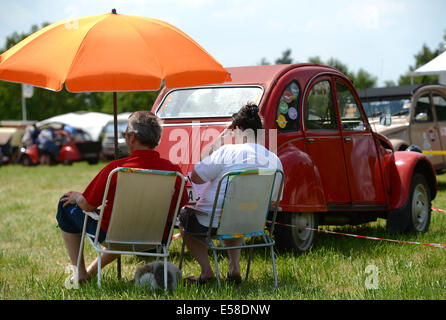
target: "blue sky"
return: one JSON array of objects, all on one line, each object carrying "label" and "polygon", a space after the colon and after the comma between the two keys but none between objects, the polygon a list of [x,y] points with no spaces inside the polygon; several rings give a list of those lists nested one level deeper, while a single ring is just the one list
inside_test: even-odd
[{"label": "blue sky", "polygon": [[414,64],[414,56],[425,43],[432,49],[437,48],[446,29],[446,0],[338,0],[334,1],[322,0],[305,1],[301,0],[125,0],[90,0],[62,1],[42,0],[37,1],[25,0],[0,0],[0,46],[3,47],[6,36],[14,32],[29,32],[31,25],[105,13],[116,7],[118,13],[143,16],[164,20],[183,30],[199,43],[225,67],[259,64],[263,57],[272,62],[288,48],[292,49],[292,57],[297,62],[305,62],[309,57],[319,56],[323,61],[335,56],[355,72],[362,68],[378,78],[378,85],[382,85],[387,80],[396,80]]}]

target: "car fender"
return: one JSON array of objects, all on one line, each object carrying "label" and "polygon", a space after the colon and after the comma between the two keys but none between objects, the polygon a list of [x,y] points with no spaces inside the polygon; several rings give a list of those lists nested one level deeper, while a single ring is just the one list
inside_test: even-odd
[{"label": "car fender", "polygon": [[284,188],[283,197],[280,203],[281,211],[292,212],[318,212],[327,211],[327,206],[320,176],[318,171],[309,155],[301,150],[291,143],[287,143],[279,148],[277,154],[282,164],[284,171]]},{"label": "car fender", "polygon": [[37,144],[33,144],[33,145],[28,146],[23,153],[23,154],[28,156],[32,163],[33,164],[38,164],[40,161],[38,146]]},{"label": "car fender", "polygon": [[400,151],[394,153],[394,159],[393,166],[391,166],[390,178],[391,184],[391,191],[390,189],[391,197],[389,207],[390,210],[398,209],[404,206],[408,200],[412,178],[415,172],[419,172],[425,176],[430,188],[432,199],[434,199],[436,195],[438,186],[434,168],[431,163],[425,155],[417,152]]},{"label": "car fender", "polygon": [[79,151],[75,146],[71,145],[63,145],[60,150],[58,162],[72,161],[76,161],[81,160],[81,156]]}]

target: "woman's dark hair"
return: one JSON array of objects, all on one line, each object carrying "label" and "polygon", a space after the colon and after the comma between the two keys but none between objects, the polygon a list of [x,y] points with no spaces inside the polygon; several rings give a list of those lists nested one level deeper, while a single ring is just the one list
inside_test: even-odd
[{"label": "woman's dark hair", "polygon": [[252,129],[257,137],[257,130],[263,129],[263,123],[262,119],[259,114],[259,107],[252,103],[248,103],[240,109],[237,113],[233,114],[232,129],[238,128],[244,131],[248,129]]}]

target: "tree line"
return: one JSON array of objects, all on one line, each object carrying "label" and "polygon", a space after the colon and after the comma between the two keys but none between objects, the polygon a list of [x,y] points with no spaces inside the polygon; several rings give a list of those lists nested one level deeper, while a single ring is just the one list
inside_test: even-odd
[{"label": "tree line", "polygon": [[[377,78],[367,71],[361,68],[356,72],[350,70],[347,65],[337,58],[330,58],[326,61],[324,61],[318,56],[309,57],[306,61],[295,61],[292,57],[292,50],[288,48],[273,62],[276,64],[286,64],[302,62],[307,62],[328,65],[336,68],[339,70],[352,80],[356,89],[364,89],[374,87],[377,85]],[[446,31],[445,29],[442,41],[438,44],[437,48],[431,49],[424,43],[422,47],[414,56],[415,61],[414,65],[409,66],[409,70],[402,75],[400,75],[398,81],[388,80],[383,83],[388,87],[394,86],[411,84],[411,78],[410,74],[418,68],[430,61],[446,50]],[[413,76],[413,84],[438,83],[438,75],[430,75],[428,76]],[[261,65],[267,65],[271,64],[266,58],[262,58],[258,64]]]},{"label": "tree line", "polygon": [[[39,121],[60,114],[82,110],[109,113],[113,113],[113,100],[111,92],[98,92],[70,93],[64,87],[59,93],[36,87],[31,98],[26,99],[27,118]],[[22,113],[21,84],[0,81],[0,120],[22,120]],[[357,89],[375,87],[377,83],[377,78],[365,70],[360,68],[357,72],[349,70],[348,66],[337,58],[331,58],[323,62],[319,56],[309,57],[308,62],[330,65],[338,69],[352,79]],[[127,112],[151,108],[159,92],[141,92],[118,92],[118,113]],[[446,39],[446,30],[443,39],[437,49],[430,49],[425,44],[415,56],[415,64],[409,67],[408,72],[400,76],[397,83],[390,81],[384,82],[388,86],[410,84],[410,78],[409,73],[433,59],[444,50]],[[0,52],[4,52],[31,34],[50,24],[44,22],[41,26],[33,25],[28,33],[13,33],[7,37],[4,46],[0,48]],[[282,64],[295,63],[291,56],[293,50],[287,49],[273,63]],[[420,76],[414,78],[414,83],[438,83],[438,76]],[[259,64],[270,64],[266,59],[262,58]]]},{"label": "tree line", "polygon": [[[40,121],[56,115],[83,110],[88,111],[102,112],[112,114],[113,112],[113,97],[111,92],[94,92],[70,93],[64,87],[61,91],[57,92],[35,87],[33,96],[26,99],[27,119],[36,120]],[[0,120],[22,120],[22,115],[21,84],[7,82],[0,80]],[[127,112],[151,108],[159,92],[152,92],[142,91],[140,92],[120,92],[117,94],[118,104],[118,113]],[[4,52],[31,34],[50,24],[48,23],[43,23],[40,28],[38,25],[33,25],[29,33],[19,33],[15,32],[7,37],[3,48],[0,48],[0,52]]]}]

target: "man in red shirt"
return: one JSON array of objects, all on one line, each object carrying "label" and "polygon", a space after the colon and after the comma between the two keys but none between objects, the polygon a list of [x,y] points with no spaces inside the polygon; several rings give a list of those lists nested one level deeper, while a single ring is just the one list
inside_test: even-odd
[{"label": "man in red shirt", "polygon": [[[132,114],[129,118],[129,123],[124,135],[130,156],[125,158],[112,161],[100,171],[96,177],[92,180],[83,193],[72,191],[65,193],[60,200],[56,217],[72,264],[77,266],[77,261],[81,239],[81,234],[85,215],[83,211],[91,212],[96,210],[102,203],[108,176],[113,169],[120,167],[138,168],[181,172],[180,167],[165,159],[160,158],[159,152],[154,151],[160,140],[162,131],[161,120],[155,115],[148,111],[139,111]],[[100,229],[99,242],[102,242],[105,238],[112,210],[116,185],[116,174],[111,181]],[[84,282],[97,272],[97,258],[86,270],[83,254],[79,272],[79,282]],[[101,254],[101,263],[104,267],[120,255],[111,254]],[[87,233],[96,234],[97,222],[89,217],[87,224]],[[183,191],[180,207],[184,206],[188,201],[187,192]],[[181,181],[177,181],[178,190]]]}]

